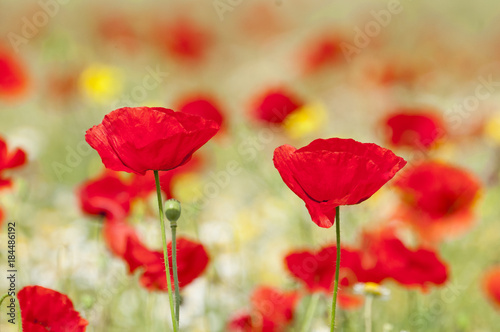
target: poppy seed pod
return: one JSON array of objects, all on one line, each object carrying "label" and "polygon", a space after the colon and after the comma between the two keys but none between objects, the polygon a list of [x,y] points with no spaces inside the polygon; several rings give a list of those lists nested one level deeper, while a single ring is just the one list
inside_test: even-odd
[{"label": "poppy seed pod", "polygon": [[175,199],[170,199],[165,202],[165,214],[167,218],[170,222],[176,222],[179,218],[181,214],[181,205],[179,201]]}]

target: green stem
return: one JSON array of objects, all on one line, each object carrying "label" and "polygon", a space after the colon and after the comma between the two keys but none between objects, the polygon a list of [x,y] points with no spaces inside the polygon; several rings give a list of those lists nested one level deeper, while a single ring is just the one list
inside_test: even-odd
[{"label": "green stem", "polygon": [[170,272],[168,256],[167,245],[166,241],[165,228],[163,207],[161,191],[158,172],[157,170],[154,170],[155,181],[156,185],[157,194],[160,219],[161,230],[163,249],[164,258],[166,274],[168,295],[169,297],[170,308],[173,328],[174,332],[178,332],[178,325],[176,319],[174,308],[174,304],[171,286]]},{"label": "green stem", "polygon": [[301,332],[305,332],[309,331],[309,327],[310,325],[315,311],[320,297],[320,293],[316,292],[318,293],[313,294],[309,302],[307,310],[303,324],[301,330]]},{"label": "green stem", "polygon": [[373,296],[371,295],[367,295],[365,301],[365,309],[364,313],[365,327],[365,332],[372,332],[372,310]]},{"label": "green stem", "polygon": [[12,296],[7,293],[0,298],[0,309],[3,302],[7,297],[11,297],[15,299],[15,303],[17,311],[18,317],[18,331],[21,332],[23,331],[22,322],[21,310],[19,302],[16,296]]},{"label": "green stem", "polygon": [[170,222],[172,237],[172,256],[173,274],[174,280],[175,296],[175,300],[176,316],[177,324],[179,324],[180,320],[179,321],[180,311],[180,302],[181,298],[180,297],[178,277],[177,266],[177,262],[176,257],[177,259],[176,248],[176,231],[177,225],[176,221],[172,222],[173,221]]},{"label": "green stem", "polygon": [[338,289],[339,277],[340,258],[341,254],[340,239],[340,210],[338,205],[336,208],[336,216],[335,220],[336,230],[336,241],[337,255],[336,260],[335,277],[334,290],[332,302],[331,317],[331,321],[330,332],[334,332],[335,328],[335,324],[336,306]]}]

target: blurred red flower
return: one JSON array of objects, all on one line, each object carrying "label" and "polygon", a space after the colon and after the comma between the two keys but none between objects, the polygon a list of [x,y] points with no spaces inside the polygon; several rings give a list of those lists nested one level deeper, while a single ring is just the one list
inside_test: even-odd
[{"label": "blurred red flower", "polygon": [[387,182],[406,164],[405,160],[388,150],[371,143],[362,143],[349,139],[332,138],[315,140],[305,147],[297,149],[289,145],[280,146],[274,152],[274,164],[286,185],[304,201],[313,221],[320,227],[328,228],[333,225],[335,218],[335,207],[342,205],[351,205],[360,203],[369,198]]},{"label": "blurred red flower", "polygon": [[418,233],[423,241],[436,242],[453,235],[461,234],[469,229],[474,219],[472,211],[473,204],[477,198],[481,187],[479,180],[472,174],[457,167],[434,161],[430,161],[409,168],[395,183],[400,192],[403,203],[397,212],[396,217],[412,226]]},{"label": "blurred red flower", "polygon": [[0,46],[0,99],[13,99],[20,96],[26,92],[28,85],[28,79],[26,71],[23,66],[13,54],[4,47]]},{"label": "blurred red flower", "polygon": [[388,141],[397,146],[406,146],[418,149],[429,149],[434,143],[445,135],[445,129],[439,118],[433,114],[416,112],[418,110],[405,109],[401,109],[386,119],[387,132],[386,133]]},{"label": "blurred red flower", "polygon": [[283,89],[274,89],[267,91],[256,98],[252,108],[253,110],[253,116],[260,121],[276,124],[282,124],[286,117],[295,111],[303,105],[303,102],[291,93]]},{"label": "blurred red flower", "polygon": [[[336,246],[332,245],[323,248],[317,252],[305,251],[298,251],[288,254],[285,258],[285,263],[288,270],[294,277],[302,282],[310,292],[321,291],[330,294],[333,292],[333,281],[335,276],[336,260]],[[352,287],[358,280],[356,274],[360,269],[361,263],[360,253],[356,250],[344,248],[341,248],[341,264],[339,270],[339,305],[345,309],[353,309],[362,304],[362,298],[352,294]]]},{"label": "blurred red flower", "polygon": [[72,331],[73,332],[80,332],[85,331],[88,322],[80,316],[78,312],[74,310],[73,303],[66,295],[50,289],[39,286],[26,286],[20,290],[17,294],[21,310],[23,330],[27,332],[39,332],[43,331],[62,332]]},{"label": "blurred red flower", "polygon": [[492,268],[486,272],[483,278],[483,288],[487,296],[490,300],[496,307],[496,308],[500,309],[500,265]]},{"label": "blurred red flower", "polygon": [[220,110],[219,106],[214,99],[208,96],[199,95],[187,98],[181,101],[179,109],[181,113],[182,112],[201,116],[207,119],[210,119],[214,121],[220,126],[222,126],[224,118]]},{"label": "blurred red flower", "polygon": [[111,219],[115,218],[120,219],[128,215],[130,208],[131,193],[129,185],[122,180],[116,172],[107,170],[97,178],[84,182],[78,190],[80,205],[83,212],[92,215],[101,215]]},{"label": "blurred red flower", "polygon": [[112,253],[120,257],[124,257],[129,239],[129,237],[132,241],[139,242],[138,236],[134,228],[127,223],[124,219],[112,218],[114,219],[105,219],[103,230],[103,236],[106,244]]},{"label": "blurred red flower", "polygon": [[200,62],[207,56],[209,49],[213,43],[213,36],[206,27],[200,25],[192,19],[185,17],[179,17],[175,21],[166,23],[158,24],[155,28],[153,35],[155,44],[168,54],[176,59],[191,63]]},{"label": "blurred red flower", "polygon": [[13,151],[9,152],[5,140],[0,137],[0,189],[3,187],[8,187],[12,185],[11,179],[7,178],[2,174],[4,170],[16,168],[21,166],[26,163],[26,153],[22,149],[18,148]]},{"label": "blurred red flower", "polygon": [[337,64],[343,60],[344,56],[341,45],[344,40],[338,36],[322,36],[314,40],[301,50],[305,49],[306,53],[302,52],[301,58],[303,62],[303,69],[306,74],[313,73],[325,68],[326,67]]},{"label": "blurred red flower", "polygon": [[137,107],[118,109],[106,115],[102,123],[87,130],[86,140],[99,154],[106,168],[118,171],[124,171],[143,175],[149,170],[171,170],[184,164],[190,160],[192,154],[216,134],[220,126],[212,120],[193,115],[162,108]]},{"label": "blurred red flower", "polygon": [[294,292],[283,293],[271,287],[261,286],[255,290],[251,298],[251,305],[252,303],[251,313],[246,313],[240,314],[235,317],[229,322],[228,327],[229,331],[244,332],[276,332],[285,331],[287,326],[293,319],[294,309],[298,301],[298,293]]},{"label": "blurred red flower", "polygon": [[387,229],[382,230],[364,233],[360,251],[362,254],[360,270],[356,271],[356,275],[359,282],[372,282],[379,283],[384,280],[388,279],[392,279],[402,285],[410,287],[420,287],[425,290],[429,284],[442,285],[448,280],[448,269],[436,252],[423,248],[417,248],[414,250],[407,248],[401,240],[396,237],[393,230]]},{"label": "blurred red flower", "polygon": [[[130,273],[133,273],[137,268],[141,267],[144,269],[140,278],[141,283],[147,290],[158,290],[167,291],[167,282],[165,274],[165,267],[162,251],[153,251],[148,249],[137,239],[133,236],[128,236],[126,249],[123,257],[128,264]],[[188,285],[202,274],[208,265],[209,259],[207,252],[202,244],[183,238],[177,238],[177,262],[179,286],[182,289]],[[167,245],[170,266],[172,266],[172,242]],[[173,284],[173,268],[170,271]]]}]

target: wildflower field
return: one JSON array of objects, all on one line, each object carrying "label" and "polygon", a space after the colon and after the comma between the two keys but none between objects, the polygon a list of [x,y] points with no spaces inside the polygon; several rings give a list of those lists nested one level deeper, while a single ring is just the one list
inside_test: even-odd
[{"label": "wildflower field", "polygon": [[54,332],[189,331],[276,332],[336,331],[397,332],[490,332],[499,331],[500,315],[500,8],[496,2],[386,0],[351,2],[280,0],[146,1],[41,0],[37,1],[2,1],[0,10],[0,331]]}]

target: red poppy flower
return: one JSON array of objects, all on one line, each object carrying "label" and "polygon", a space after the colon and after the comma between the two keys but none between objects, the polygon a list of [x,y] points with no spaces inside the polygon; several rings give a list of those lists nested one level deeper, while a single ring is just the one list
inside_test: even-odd
[{"label": "red poppy flower", "polygon": [[106,168],[118,171],[124,171],[143,175],[149,170],[171,170],[184,164],[190,160],[191,155],[219,131],[219,125],[213,121],[199,116],[178,112],[163,108],[136,107],[118,109],[106,115],[102,123],[89,129],[86,134],[86,140],[99,154]]},{"label": "red poppy flower", "polygon": [[22,95],[27,89],[28,81],[26,72],[21,63],[4,47],[0,46],[0,98],[11,99]]},{"label": "red poppy flower", "polygon": [[[124,258],[129,266],[129,270],[132,274],[137,268],[142,267],[144,270],[140,278],[141,284],[149,290],[167,290],[167,282],[165,274],[165,267],[162,251],[152,251],[148,249],[139,241],[129,236]],[[208,255],[202,244],[194,242],[184,238],[177,238],[177,262],[179,286],[181,289],[185,287],[202,274],[208,265],[209,259]],[[169,264],[172,266],[171,256],[172,244],[170,243],[166,246],[169,254]],[[173,281],[173,271],[170,269],[172,283]]]},{"label": "red poppy flower", "polygon": [[474,219],[472,211],[473,204],[478,196],[480,185],[479,181],[475,176],[464,170],[453,166],[431,161],[417,165],[409,169],[394,183],[400,191],[403,203],[395,216],[408,223],[419,233],[422,240],[432,242],[439,241],[446,237],[463,233],[470,227]]},{"label": "red poppy flower", "polygon": [[371,143],[362,143],[349,139],[332,138],[315,140],[305,147],[298,149],[288,145],[279,146],[274,152],[274,164],[286,185],[304,201],[313,221],[320,227],[328,228],[333,225],[335,217],[335,207],[342,205],[351,205],[360,203],[367,199],[388,182],[407,162],[388,150]]},{"label": "red poppy flower", "polygon": [[69,331],[76,332],[80,332],[85,331],[88,322],[80,316],[78,312],[74,310],[73,303],[66,295],[50,289],[39,286],[26,286],[18,292],[17,296],[21,310],[23,329],[24,331],[35,332],[49,331],[56,332],[65,332]]},{"label": "red poppy flower", "polygon": [[262,286],[255,290],[251,298],[251,302],[252,306],[250,315],[246,313],[238,315],[232,319],[228,325],[229,331],[254,332],[276,332],[285,331],[288,324],[293,320],[294,310],[298,300],[298,293],[294,292],[283,293],[273,288]]},{"label": "red poppy flower", "polygon": [[83,212],[92,215],[101,215],[106,217],[109,219],[122,218],[129,214],[131,196],[129,186],[121,180],[119,176],[115,172],[107,170],[102,175],[95,179],[90,180],[86,182],[80,187],[79,192],[80,205]]},{"label": "red poppy flower", "polygon": [[304,49],[308,50],[301,56],[305,73],[314,73],[328,66],[337,64],[344,59],[344,56],[341,45],[344,40],[338,36],[322,36],[311,43]]},{"label": "red poppy flower", "polygon": [[3,177],[2,173],[4,170],[16,168],[21,166],[26,163],[26,153],[22,149],[18,148],[13,151],[8,151],[6,142],[0,137],[0,188],[5,187],[9,187],[11,184],[11,180]]},{"label": "red poppy flower", "polygon": [[165,24],[158,25],[154,32],[155,44],[162,48],[167,54],[179,60],[190,62],[188,63],[198,62],[204,59],[207,55],[210,47],[213,43],[213,36],[206,27],[201,26],[191,19],[184,17],[179,17],[176,21]]},{"label": "red poppy flower", "polygon": [[500,310],[500,266],[496,266],[490,270],[484,275],[483,280],[483,286],[485,293],[492,303]]},{"label": "red poppy flower", "polygon": [[[285,257],[285,262],[288,269],[293,276],[303,282],[310,292],[319,290],[328,293],[333,290],[333,282],[335,274],[336,256],[336,246],[327,246],[316,252],[304,251],[292,252]],[[345,286],[352,286],[357,280],[354,274],[359,268],[360,262],[359,252],[349,249],[341,248],[341,257],[342,257],[340,269],[339,280],[340,285]]]},{"label": "red poppy flower", "polygon": [[[285,263],[287,268],[292,275],[303,283],[310,292],[321,291],[330,294],[333,290],[333,281],[335,276],[336,260],[336,246],[327,246],[316,252],[304,251],[292,252],[285,257]],[[339,283],[341,286],[339,296],[339,305],[345,309],[353,309],[362,304],[361,298],[350,293],[352,287],[358,280],[356,274],[360,269],[361,265],[360,253],[355,250],[345,248],[341,248],[341,265],[339,268]]]},{"label": "red poppy flower", "polygon": [[432,114],[428,113],[415,113],[415,110],[398,110],[398,113],[394,114],[387,118],[386,123],[388,128],[387,133],[387,137],[390,142],[396,146],[406,146],[419,149],[429,149],[438,139],[442,138],[445,133],[444,127],[439,118]]},{"label": "red poppy flower", "polygon": [[106,219],[104,223],[103,230],[103,236],[106,244],[112,253],[118,256],[123,258],[125,254],[129,240],[139,242],[138,236],[134,228],[127,223],[122,219],[116,218],[111,219]]},{"label": "red poppy flower", "polygon": [[258,97],[253,108],[254,117],[261,121],[276,124],[281,124],[286,118],[290,114],[302,106],[303,102],[299,100],[296,96],[285,90],[279,89],[275,89],[266,92]]},{"label": "red poppy flower", "polygon": [[294,308],[298,300],[298,293],[295,292],[283,293],[273,288],[262,286],[255,290],[251,298],[251,302],[254,309],[264,317],[278,325],[284,325],[290,322],[293,318]]},{"label": "red poppy flower", "polygon": [[379,283],[384,280],[388,279],[392,279],[402,285],[412,287],[420,287],[425,290],[430,284],[440,285],[446,282],[448,278],[447,266],[442,261],[434,251],[423,248],[416,248],[414,251],[406,247],[401,240],[394,235],[393,230],[387,229],[383,229],[377,232],[364,233],[361,250],[362,254],[361,269],[356,272],[357,277],[359,282],[372,282]]},{"label": "red poppy flower", "polygon": [[229,322],[228,327],[228,331],[239,332],[274,332],[283,331],[274,322],[261,316],[257,314],[252,315],[245,312],[236,316]]},{"label": "red poppy flower", "polygon": [[211,98],[207,96],[196,96],[191,98],[187,98],[181,102],[179,108],[180,112],[197,115],[201,116],[207,119],[211,119],[221,126],[223,122],[223,116],[219,109],[217,103]]}]

